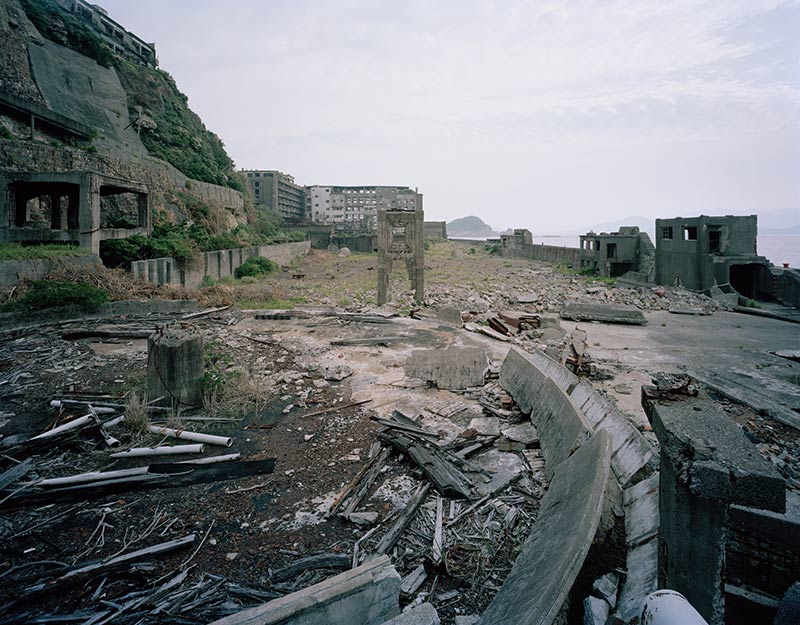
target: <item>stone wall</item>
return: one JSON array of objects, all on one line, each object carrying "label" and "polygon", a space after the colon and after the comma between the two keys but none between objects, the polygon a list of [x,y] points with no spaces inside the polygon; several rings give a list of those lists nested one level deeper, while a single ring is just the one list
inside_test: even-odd
[{"label": "stone wall", "polygon": [[265,246],[222,250],[202,253],[197,260],[182,268],[174,259],[169,257],[131,262],[131,272],[135,278],[155,284],[181,286],[188,288],[198,288],[205,277],[215,280],[233,276],[236,268],[252,257],[262,257],[272,261],[279,265],[288,265],[295,257],[308,254],[311,248],[310,240]]}]

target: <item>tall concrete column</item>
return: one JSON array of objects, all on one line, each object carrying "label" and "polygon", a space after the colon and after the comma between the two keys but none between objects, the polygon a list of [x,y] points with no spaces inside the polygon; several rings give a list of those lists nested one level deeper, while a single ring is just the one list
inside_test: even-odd
[{"label": "tall concrete column", "polygon": [[724,565],[730,505],[736,504],[780,512],[785,511],[785,483],[774,467],[764,459],[735,423],[708,399],[687,397],[679,400],[649,399],[645,397],[642,401],[661,446],[659,492],[659,587],[679,591],[711,625],[723,625],[725,616]]},{"label": "tall concrete column", "polygon": [[91,250],[95,254],[99,254],[100,204],[100,177],[92,172],[81,175],[80,192],[79,225],[79,232],[78,239],[81,246]]}]

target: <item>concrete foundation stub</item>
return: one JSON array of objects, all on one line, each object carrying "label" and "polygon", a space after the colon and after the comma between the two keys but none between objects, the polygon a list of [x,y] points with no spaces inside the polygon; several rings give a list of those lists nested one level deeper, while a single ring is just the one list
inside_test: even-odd
[{"label": "concrete foundation stub", "polygon": [[203,339],[199,334],[174,326],[157,331],[149,337],[147,370],[148,396],[153,399],[161,397],[160,404],[171,406],[176,409],[202,405],[202,383],[204,372]]}]

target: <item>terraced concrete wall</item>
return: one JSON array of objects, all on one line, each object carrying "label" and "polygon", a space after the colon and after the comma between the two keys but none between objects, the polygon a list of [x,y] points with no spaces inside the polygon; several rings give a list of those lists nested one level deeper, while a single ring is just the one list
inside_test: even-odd
[{"label": "terraced concrete wall", "polygon": [[224,250],[202,253],[198,260],[185,267],[181,267],[174,259],[169,257],[131,262],[131,272],[135,278],[155,284],[182,286],[189,288],[198,288],[206,276],[214,280],[233,276],[236,269],[250,257],[262,257],[281,265],[289,264],[294,258],[309,253],[311,246],[310,240],[265,246]]},{"label": "terraced concrete wall", "polygon": [[558,465],[549,488],[542,500],[538,518],[524,546],[504,584],[479,621],[479,625],[548,625],[554,621],[566,599],[591,547],[600,522],[611,477],[610,466],[610,439],[602,429],[596,433],[571,456]]},{"label": "terraced concrete wall", "polygon": [[582,256],[581,250],[577,248],[563,247],[540,244],[531,244],[504,251],[503,255],[557,263],[561,263],[579,267]]}]

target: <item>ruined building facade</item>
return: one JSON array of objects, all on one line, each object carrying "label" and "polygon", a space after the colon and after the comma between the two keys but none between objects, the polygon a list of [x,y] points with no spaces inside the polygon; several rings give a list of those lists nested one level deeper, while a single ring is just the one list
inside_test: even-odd
[{"label": "ruined building facade", "polygon": [[89,27],[109,45],[116,53],[145,66],[156,67],[157,61],[155,43],[146,42],[135,34],[129,31],[108,16],[107,12],[100,6],[81,0],[56,0],[62,7],[74,15]]},{"label": "ruined building facade", "polygon": [[375,231],[377,224],[378,210],[414,210],[418,203],[421,205],[421,196],[416,190],[401,186],[347,186],[313,185],[306,188],[307,213],[313,223],[331,224],[352,230]]},{"label": "ruined building facade", "polygon": [[254,202],[256,210],[263,209],[276,211],[288,221],[297,223],[307,220],[306,205],[306,191],[304,187],[295,183],[293,176],[274,170],[242,170],[246,177],[247,185]]},{"label": "ruined building facade", "polygon": [[679,283],[689,289],[701,291],[708,289],[715,284],[730,284],[741,294],[747,297],[753,297],[766,290],[770,279],[770,261],[757,253],[757,216],[701,216],[689,218],[656,219],[656,282],[667,285]]},{"label": "ruined building facade", "polygon": [[639,228],[635,226],[620,227],[617,232],[597,234],[591,231],[580,237],[581,260],[580,265],[581,269],[593,269],[598,275],[606,277],[619,277],[630,271],[638,272],[646,281],[652,281],[655,274],[655,248],[647,233],[641,232]]},{"label": "ruined building facade", "polygon": [[415,300],[422,301],[424,294],[424,216],[421,194],[415,192],[415,204],[409,208],[388,207],[380,206],[377,211],[377,246],[378,250],[377,287],[378,305],[386,304],[390,296],[390,277],[394,260],[401,260],[405,263]]}]

